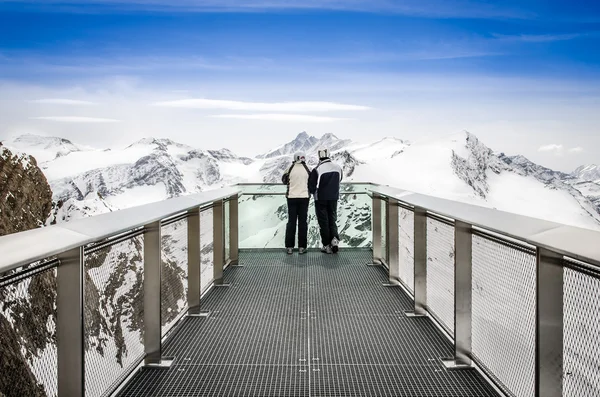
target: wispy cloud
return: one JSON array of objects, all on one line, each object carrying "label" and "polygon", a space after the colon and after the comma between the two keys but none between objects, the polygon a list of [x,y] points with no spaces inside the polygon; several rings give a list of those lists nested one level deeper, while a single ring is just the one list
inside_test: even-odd
[{"label": "wispy cloud", "polygon": [[46,98],[48,99],[43,99],[31,100],[28,102],[33,103],[43,104],[64,105],[85,105],[83,106],[91,105],[95,105],[98,103],[88,101],[80,100],[69,99],[53,98]]},{"label": "wispy cloud", "polygon": [[108,118],[85,117],[81,116],[47,116],[45,117],[32,117],[29,119],[36,120],[40,120],[57,122],[68,123],[115,123],[120,122],[120,120]]},{"label": "wispy cloud", "polygon": [[564,144],[547,144],[549,145],[544,145],[537,149],[540,152],[545,152],[554,154],[558,156],[563,156],[565,153],[570,154],[575,154],[583,152],[585,150],[581,147],[565,148]]},{"label": "wispy cloud", "polygon": [[237,119],[259,120],[268,121],[295,122],[322,123],[352,120],[347,118],[342,118],[319,116],[296,114],[283,114],[273,113],[271,114],[226,114],[214,115],[208,116],[214,118]]},{"label": "wispy cloud", "polygon": [[115,9],[122,10],[135,10],[140,9],[161,12],[261,12],[288,10],[322,10],[345,11],[376,13],[391,13],[414,16],[440,18],[482,18],[487,19],[504,18],[534,18],[536,14],[513,7],[502,7],[473,0],[405,0],[401,1],[379,0],[227,0],[128,0],[46,0],[42,2],[38,0],[12,0],[11,4],[24,3],[50,11],[73,12],[110,11]]},{"label": "wispy cloud", "polygon": [[331,102],[314,101],[298,102],[276,102],[272,103],[258,102],[250,102],[226,100],[204,99],[184,99],[171,101],[159,102],[152,104],[155,106],[178,108],[203,109],[222,109],[242,111],[277,112],[318,112],[341,111],[361,111],[368,110],[371,108],[366,106],[354,105]]},{"label": "wispy cloud", "polygon": [[534,43],[552,42],[559,41],[565,41],[575,39],[580,37],[589,36],[595,33],[588,33],[582,32],[580,33],[554,34],[543,34],[535,35],[527,34],[515,35],[493,34],[493,37],[499,40],[506,41],[516,41]]}]

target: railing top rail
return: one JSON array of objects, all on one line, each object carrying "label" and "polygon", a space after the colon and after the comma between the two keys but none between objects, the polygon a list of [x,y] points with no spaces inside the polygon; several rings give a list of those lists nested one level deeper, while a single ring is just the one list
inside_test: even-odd
[{"label": "railing top rail", "polygon": [[596,265],[600,267],[600,232],[596,231],[562,224],[502,211],[416,193],[409,191],[382,186],[375,186],[370,190],[375,194],[396,199],[402,203],[415,207],[419,207],[440,215],[471,224],[471,225],[526,242],[535,246],[548,249],[563,255]]},{"label": "railing top rail", "polygon": [[184,196],[95,216],[76,220],[70,222],[8,235],[0,237],[0,274],[24,265],[53,256],[66,251],[164,219],[188,210],[239,194],[240,190],[234,187],[228,187],[200,193]]}]

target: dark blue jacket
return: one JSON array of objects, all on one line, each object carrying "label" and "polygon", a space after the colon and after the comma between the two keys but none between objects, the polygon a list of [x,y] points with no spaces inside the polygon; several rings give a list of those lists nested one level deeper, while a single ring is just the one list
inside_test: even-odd
[{"label": "dark blue jacket", "polygon": [[313,195],[315,200],[338,200],[339,198],[340,183],[343,177],[343,171],[341,167],[328,159],[321,160],[317,166],[312,171],[309,178],[309,192]]}]

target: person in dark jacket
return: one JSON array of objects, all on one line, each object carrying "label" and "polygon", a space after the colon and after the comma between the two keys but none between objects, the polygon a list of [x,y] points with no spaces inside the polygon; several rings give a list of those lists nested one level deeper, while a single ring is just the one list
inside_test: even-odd
[{"label": "person in dark jacket", "polygon": [[299,254],[305,254],[307,246],[308,219],[308,211],[310,196],[308,186],[310,171],[305,162],[305,155],[302,153],[296,153],[292,164],[282,177],[282,182],[287,185],[287,190],[286,194],[288,207],[288,221],[286,229],[285,242],[286,250],[288,254],[292,254],[295,245],[296,225],[298,223],[298,240]]},{"label": "person in dark jacket", "polygon": [[321,240],[323,245],[321,251],[325,253],[337,253],[339,248],[339,237],[337,225],[337,204],[339,197],[340,183],[343,177],[343,171],[341,167],[330,160],[328,149],[322,149],[318,151],[319,159],[319,164],[312,170],[309,180],[309,191],[314,197],[316,214],[320,229]]}]

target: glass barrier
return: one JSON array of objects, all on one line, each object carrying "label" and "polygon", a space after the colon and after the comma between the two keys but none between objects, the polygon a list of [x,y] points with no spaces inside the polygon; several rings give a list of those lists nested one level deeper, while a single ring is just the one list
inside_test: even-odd
[{"label": "glass barrier", "polygon": [[[283,184],[241,184],[236,186],[241,190],[242,194],[262,194],[285,195],[287,190],[287,186]],[[369,192],[373,185],[366,183],[348,183],[342,182],[340,186],[340,191],[342,194],[349,193],[365,193]]]},{"label": "glass barrier", "polygon": [[[240,249],[269,248],[284,248],[286,225],[288,221],[288,215],[287,202],[285,196],[285,185],[268,185],[264,186],[255,185],[250,187],[245,185],[246,191],[239,200],[239,245]],[[338,202],[337,219],[338,231],[340,235],[340,247],[372,247],[372,241],[371,212],[372,200],[366,193],[347,191],[342,194]],[[321,242],[318,224],[315,213],[314,202],[311,198],[309,205],[308,228],[308,248],[316,248],[321,246]]]}]

